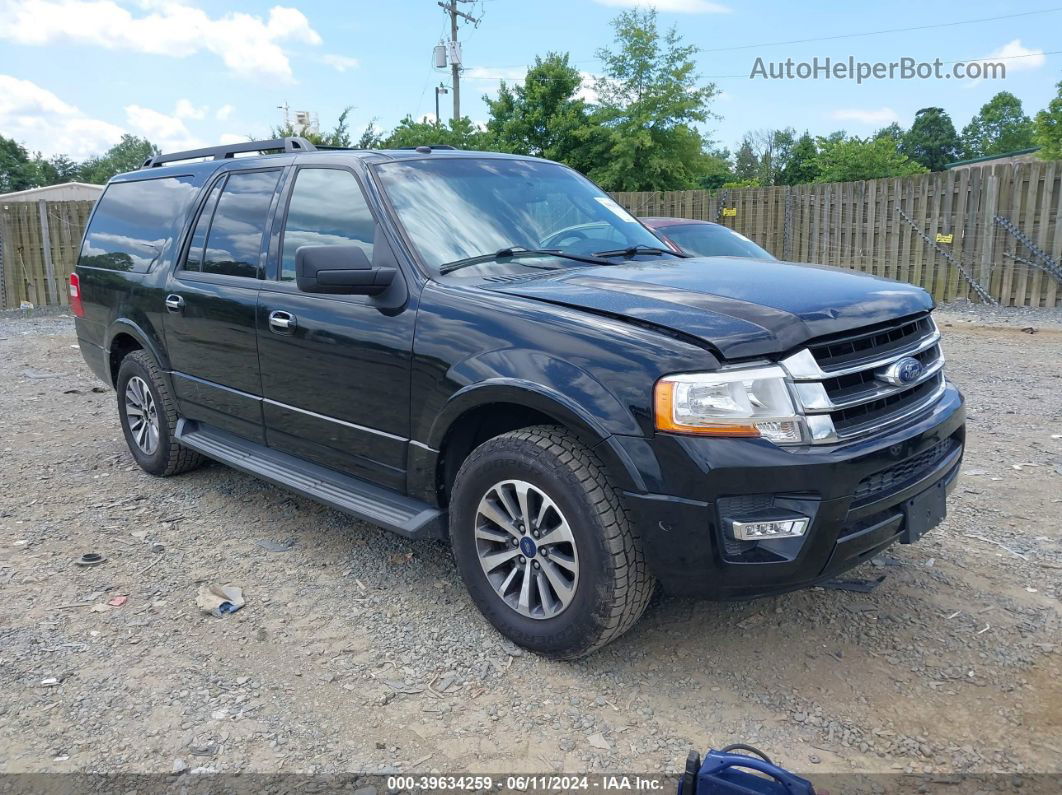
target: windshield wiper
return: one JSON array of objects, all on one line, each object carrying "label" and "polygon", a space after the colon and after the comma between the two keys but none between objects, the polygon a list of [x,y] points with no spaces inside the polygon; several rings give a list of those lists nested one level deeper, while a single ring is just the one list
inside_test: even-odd
[{"label": "windshield wiper", "polygon": [[600,257],[618,257],[631,258],[638,255],[660,255],[667,254],[675,257],[684,258],[689,258],[691,255],[664,248],[648,246],[639,244],[622,249],[608,250],[604,251],[594,252],[594,255]]},{"label": "windshield wiper", "polygon": [[439,270],[439,274],[447,274],[464,267],[502,259],[508,259],[529,256],[546,256],[562,258],[598,265],[613,265],[609,260],[593,255],[583,255],[559,250],[533,249],[514,246],[500,249],[495,252],[456,260],[442,265]]}]

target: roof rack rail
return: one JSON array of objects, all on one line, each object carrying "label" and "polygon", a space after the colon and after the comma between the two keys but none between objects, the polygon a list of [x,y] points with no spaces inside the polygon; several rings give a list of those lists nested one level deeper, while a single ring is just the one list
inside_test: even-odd
[{"label": "roof rack rail", "polygon": [[421,152],[428,151],[436,151],[434,150],[444,151],[457,150],[457,147],[445,144],[430,144],[432,145],[402,146],[396,148],[399,150],[413,150]]},{"label": "roof rack rail", "polygon": [[231,159],[238,153],[255,152],[278,149],[288,153],[316,151],[314,144],[302,137],[290,136],[268,140],[251,141],[192,150],[155,155],[145,160],[141,169],[157,167],[167,163],[200,158]]}]

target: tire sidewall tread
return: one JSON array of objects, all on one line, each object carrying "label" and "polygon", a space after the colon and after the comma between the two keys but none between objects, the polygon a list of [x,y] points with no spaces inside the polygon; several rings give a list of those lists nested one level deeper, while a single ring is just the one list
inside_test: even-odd
[{"label": "tire sidewall tread", "polygon": [[[201,465],[204,460],[199,454],[180,445],[174,436],[178,419],[176,404],[160,368],[150,353],[141,349],[130,353],[122,359],[116,383],[119,419],[129,449],[137,463],[144,471],[161,478],[191,470]],[[140,450],[132,436],[125,411],[125,393],[128,382],[133,376],[139,376],[148,384],[156,405],[159,424],[159,446],[153,455],[147,455]]]},{"label": "tire sidewall tread", "polygon": [[[451,503],[451,539],[459,570],[477,607],[498,630],[521,646],[555,659],[569,659],[585,656],[623,634],[638,620],[648,602],[654,587],[645,563],[636,531],[618,491],[610,483],[597,457],[574,434],[557,426],[535,426],[498,436],[477,447],[462,465],[455,481]],[[549,494],[566,517],[576,539],[580,562],[580,583],[573,601],[559,616],[549,619],[534,619],[522,616],[500,600],[482,572],[476,551],[473,529],[479,500],[489,487],[504,479],[526,479]]]}]

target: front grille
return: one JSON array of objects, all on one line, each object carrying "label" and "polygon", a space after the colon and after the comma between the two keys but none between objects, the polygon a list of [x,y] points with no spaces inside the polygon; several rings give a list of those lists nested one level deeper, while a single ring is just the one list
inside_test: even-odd
[{"label": "front grille", "polygon": [[821,368],[826,371],[843,368],[864,360],[879,359],[894,351],[907,347],[914,341],[925,337],[933,333],[933,325],[929,315],[925,314],[918,317],[876,325],[853,332],[845,332],[812,342],[808,347]]},{"label": "front grille", "polygon": [[[938,343],[939,335],[929,313],[922,314],[814,340],[806,348],[782,361],[795,382],[795,393],[808,419],[814,443],[830,443],[863,436],[913,416],[930,407],[943,392],[945,384],[942,372],[943,360]],[[925,368],[923,376],[909,384],[891,384],[884,380],[884,371],[893,363],[905,357],[916,358]]]},{"label": "front grille", "polygon": [[954,452],[960,443],[955,438],[948,438],[907,459],[888,468],[868,476],[857,485],[853,495],[854,503],[864,503],[883,498],[918,480]]}]

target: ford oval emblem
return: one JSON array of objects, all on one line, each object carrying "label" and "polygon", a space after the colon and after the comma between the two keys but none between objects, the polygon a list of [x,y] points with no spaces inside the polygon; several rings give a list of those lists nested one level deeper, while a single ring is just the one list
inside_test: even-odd
[{"label": "ford oval emblem", "polygon": [[924,375],[925,367],[921,361],[913,357],[903,357],[877,373],[876,376],[881,380],[893,385],[900,386],[912,384],[918,381]]}]

